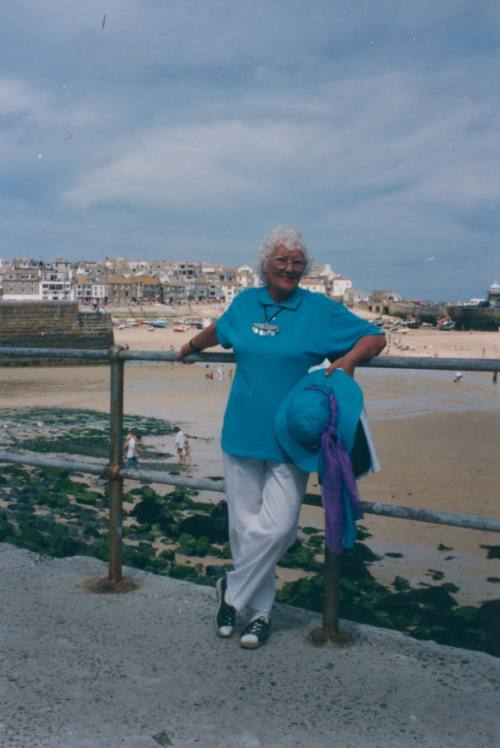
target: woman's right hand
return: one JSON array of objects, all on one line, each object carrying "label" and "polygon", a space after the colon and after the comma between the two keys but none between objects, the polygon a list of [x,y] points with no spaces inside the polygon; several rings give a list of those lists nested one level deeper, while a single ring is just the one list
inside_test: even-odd
[{"label": "woman's right hand", "polygon": [[193,361],[184,361],[190,355],[199,353],[206,348],[212,347],[218,345],[218,341],[216,331],[216,327],[214,322],[213,322],[198,333],[181,347],[176,356],[176,360],[185,363],[193,363]]},{"label": "woman's right hand", "polygon": [[179,350],[176,355],[176,361],[182,362],[186,364],[194,362],[191,361],[185,361],[186,357],[193,353],[193,352],[189,343],[190,342],[186,342]]}]

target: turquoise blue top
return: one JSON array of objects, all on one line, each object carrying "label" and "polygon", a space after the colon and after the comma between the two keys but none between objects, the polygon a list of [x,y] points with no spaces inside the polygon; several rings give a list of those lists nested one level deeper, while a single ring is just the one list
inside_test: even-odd
[{"label": "turquoise blue top", "polygon": [[[334,359],[346,354],[361,337],[383,333],[380,329],[361,319],[340,304],[319,293],[296,288],[286,301],[278,303],[273,300],[266,287],[247,289],[240,293],[216,323],[217,338],[222,347],[234,349],[237,366],[224,418],[222,434],[222,448],[231,455],[288,463],[289,458],[279,445],[274,432],[275,416],[282,401],[294,385],[306,374],[310,367],[321,364],[326,357]],[[251,330],[254,323],[261,324],[274,317],[269,323],[279,327],[279,333],[273,336],[261,336]]]}]

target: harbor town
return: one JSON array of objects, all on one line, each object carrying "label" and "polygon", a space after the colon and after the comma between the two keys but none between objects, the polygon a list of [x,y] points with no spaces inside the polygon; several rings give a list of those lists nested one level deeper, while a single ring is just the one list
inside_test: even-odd
[{"label": "harbor town", "polygon": [[[133,318],[161,316],[163,310],[171,317],[174,309],[192,311],[191,317],[199,317],[200,306],[209,305],[225,308],[242,290],[260,285],[258,275],[250,265],[229,266],[210,262],[150,261],[108,257],[102,262],[71,262],[62,258],[47,262],[20,258],[0,259],[0,302],[75,302],[82,308],[101,312],[117,310]],[[357,310],[370,312],[390,329],[390,320],[384,320],[384,315],[397,317],[397,326],[416,327],[422,324],[436,327],[442,330],[457,329],[499,330],[500,322],[500,284],[494,281],[482,296],[466,300],[434,300],[406,299],[395,290],[358,290],[349,279],[327,264],[313,267],[301,283],[302,287],[326,296]]]}]

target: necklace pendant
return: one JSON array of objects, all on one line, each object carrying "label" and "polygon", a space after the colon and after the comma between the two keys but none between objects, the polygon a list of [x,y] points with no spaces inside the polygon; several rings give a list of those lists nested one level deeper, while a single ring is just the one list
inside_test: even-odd
[{"label": "necklace pendant", "polygon": [[256,334],[260,336],[274,336],[278,334],[280,329],[279,326],[270,324],[266,322],[264,323],[252,323],[252,331]]}]

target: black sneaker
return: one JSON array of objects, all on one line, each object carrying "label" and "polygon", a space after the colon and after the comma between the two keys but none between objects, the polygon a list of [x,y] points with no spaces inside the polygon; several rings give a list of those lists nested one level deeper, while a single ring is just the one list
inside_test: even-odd
[{"label": "black sneaker", "polygon": [[222,577],[217,580],[216,589],[218,603],[215,615],[215,625],[218,636],[222,638],[228,638],[233,634],[236,615],[236,609],[225,602],[224,597],[227,586],[227,582],[226,577]]},{"label": "black sneaker", "polygon": [[255,649],[263,645],[270,634],[271,622],[262,616],[251,621],[246,627],[242,633],[240,640],[240,646],[244,648]]}]

